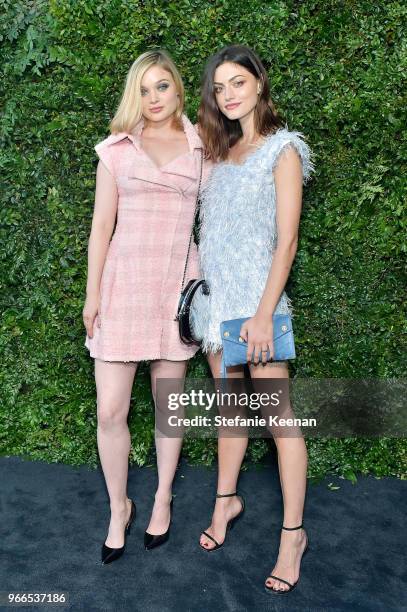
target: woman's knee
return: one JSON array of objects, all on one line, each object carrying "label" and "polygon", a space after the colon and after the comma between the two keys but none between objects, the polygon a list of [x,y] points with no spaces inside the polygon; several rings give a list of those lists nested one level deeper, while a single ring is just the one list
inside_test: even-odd
[{"label": "woman's knee", "polygon": [[[167,396],[169,392],[182,393],[184,386],[184,381],[188,362],[184,360],[182,361],[156,360],[151,362],[150,368],[151,384],[152,397],[155,407],[162,397],[165,401],[167,405]],[[161,380],[159,384],[157,382],[161,379],[166,379],[165,381]]]},{"label": "woman's knee", "polygon": [[134,377],[138,366],[137,362],[106,362],[101,360],[95,359],[95,375],[97,391],[97,410],[98,426],[107,429],[121,425],[126,423],[129,409],[131,393]]},{"label": "woman's knee", "polygon": [[123,425],[127,422],[128,409],[129,407],[126,403],[115,398],[104,397],[97,400],[97,414],[98,426],[103,429],[108,430]]}]

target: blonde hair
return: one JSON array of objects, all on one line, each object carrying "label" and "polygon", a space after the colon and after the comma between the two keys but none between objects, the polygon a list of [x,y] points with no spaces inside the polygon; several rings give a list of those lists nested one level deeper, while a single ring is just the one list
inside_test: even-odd
[{"label": "blonde hair", "polygon": [[149,68],[154,65],[158,65],[171,74],[174,80],[176,89],[179,96],[178,106],[175,113],[176,122],[179,123],[183,112],[185,95],[184,88],[181,76],[170,55],[164,50],[159,49],[148,51],[140,55],[132,64],[127,74],[125,86],[123,94],[116,112],[109,126],[111,133],[123,132],[131,132],[142,117],[141,86],[141,82],[144,75]]}]

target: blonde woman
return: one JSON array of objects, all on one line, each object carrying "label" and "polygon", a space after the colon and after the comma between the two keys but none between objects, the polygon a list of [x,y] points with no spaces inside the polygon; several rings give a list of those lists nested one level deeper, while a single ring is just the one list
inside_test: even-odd
[{"label": "blonde woman", "polygon": [[[181,343],[175,318],[192,226],[200,172],[202,143],[194,127],[183,112],[184,90],[180,74],[168,54],[161,50],[144,52],[130,67],[120,104],[110,125],[111,135],[94,147],[100,159],[97,167],[95,204],[88,250],[88,276],[83,318],[87,333],[85,345],[94,359],[97,394],[97,439],[99,454],[109,496],[111,516],[107,537],[102,547],[102,564],[110,563],[123,555],[126,538],[135,515],[135,504],[127,495],[128,459],[131,443],[127,420],[133,382],[140,361],[150,360],[152,395],[157,403],[157,378],[184,379],[188,361],[198,349]],[[171,515],[172,485],[182,443],[181,438],[167,438],[156,435],[158,486],[150,520],[144,539],[145,549],[152,549],[168,540]],[[197,248],[192,244],[185,281],[198,276]],[[204,163],[203,176],[209,164]]]}]

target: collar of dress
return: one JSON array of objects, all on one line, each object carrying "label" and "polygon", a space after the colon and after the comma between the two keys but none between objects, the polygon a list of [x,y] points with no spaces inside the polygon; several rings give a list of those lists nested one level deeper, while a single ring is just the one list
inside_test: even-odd
[{"label": "collar of dress", "polygon": [[[141,149],[141,134],[145,123],[143,117],[136,125],[132,132],[119,132],[108,137],[108,145],[114,144],[126,138],[132,141],[135,147],[139,150]],[[191,122],[185,114],[181,114],[181,118],[184,130],[188,141],[190,152],[193,153],[195,148],[203,148],[203,143]]]}]

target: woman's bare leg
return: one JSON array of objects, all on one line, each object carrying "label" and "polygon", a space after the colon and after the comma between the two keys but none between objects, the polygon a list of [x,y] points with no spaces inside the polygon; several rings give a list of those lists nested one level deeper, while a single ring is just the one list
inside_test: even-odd
[{"label": "woman's bare leg", "polygon": [[124,546],[124,528],[129,518],[131,509],[131,502],[127,496],[128,460],[130,448],[130,435],[127,422],[132,387],[137,367],[137,362],[109,362],[95,359],[95,377],[97,392],[97,415],[98,419],[97,436],[99,455],[110,499],[111,516],[108,534],[105,544],[111,548],[118,548]]},{"label": "woman's bare leg", "polygon": [[[248,441],[248,437],[227,437],[219,436],[218,441],[218,480],[217,493],[222,494],[231,493],[236,491],[238,478],[241,466],[247,447]],[[226,532],[226,526],[229,520],[238,514],[241,509],[241,503],[237,497],[216,498],[212,522],[209,528],[205,530],[220,544],[224,541]],[[208,361],[213,376],[216,380],[220,378],[221,352],[214,354],[208,354]],[[228,368],[228,378],[244,378],[244,373],[242,368]],[[212,548],[216,545],[202,533],[200,540],[200,545],[208,549]]]},{"label": "woman's bare leg", "polygon": [[[155,500],[149,524],[147,528],[148,533],[154,535],[158,535],[166,532],[169,526],[170,518],[170,503],[172,495],[172,486],[177,466],[182,445],[182,438],[166,437],[156,432],[155,440],[157,459],[158,481],[158,487],[155,496]],[[183,390],[187,361],[180,361],[158,360],[152,362],[150,367],[153,398],[155,403],[160,400],[160,393],[157,394],[157,379],[163,378],[172,379],[171,388],[175,388],[179,386],[179,393]],[[166,405],[162,408],[166,411]]]},{"label": "woman's bare leg", "polygon": [[[284,510],[283,526],[288,527],[296,527],[302,524],[303,512],[306,488],[307,460],[307,450],[303,437],[283,437],[275,436],[274,439],[277,447],[279,472],[283,498]],[[292,584],[298,580],[302,555],[306,544],[306,536],[303,529],[291,531],[282,530],[281,535],[278,559],[271,573],[278,576]],[[283,363],[279,365],[275,364],[259,365],[250,367],[252,379],[269,378],[275,378],[288,379],[289,374],[287,365]],[[265,584],[275,589],[287,590],[289,585],[269,577]],[[289,398],[287,398],[287,408],[290,409]]]}]

